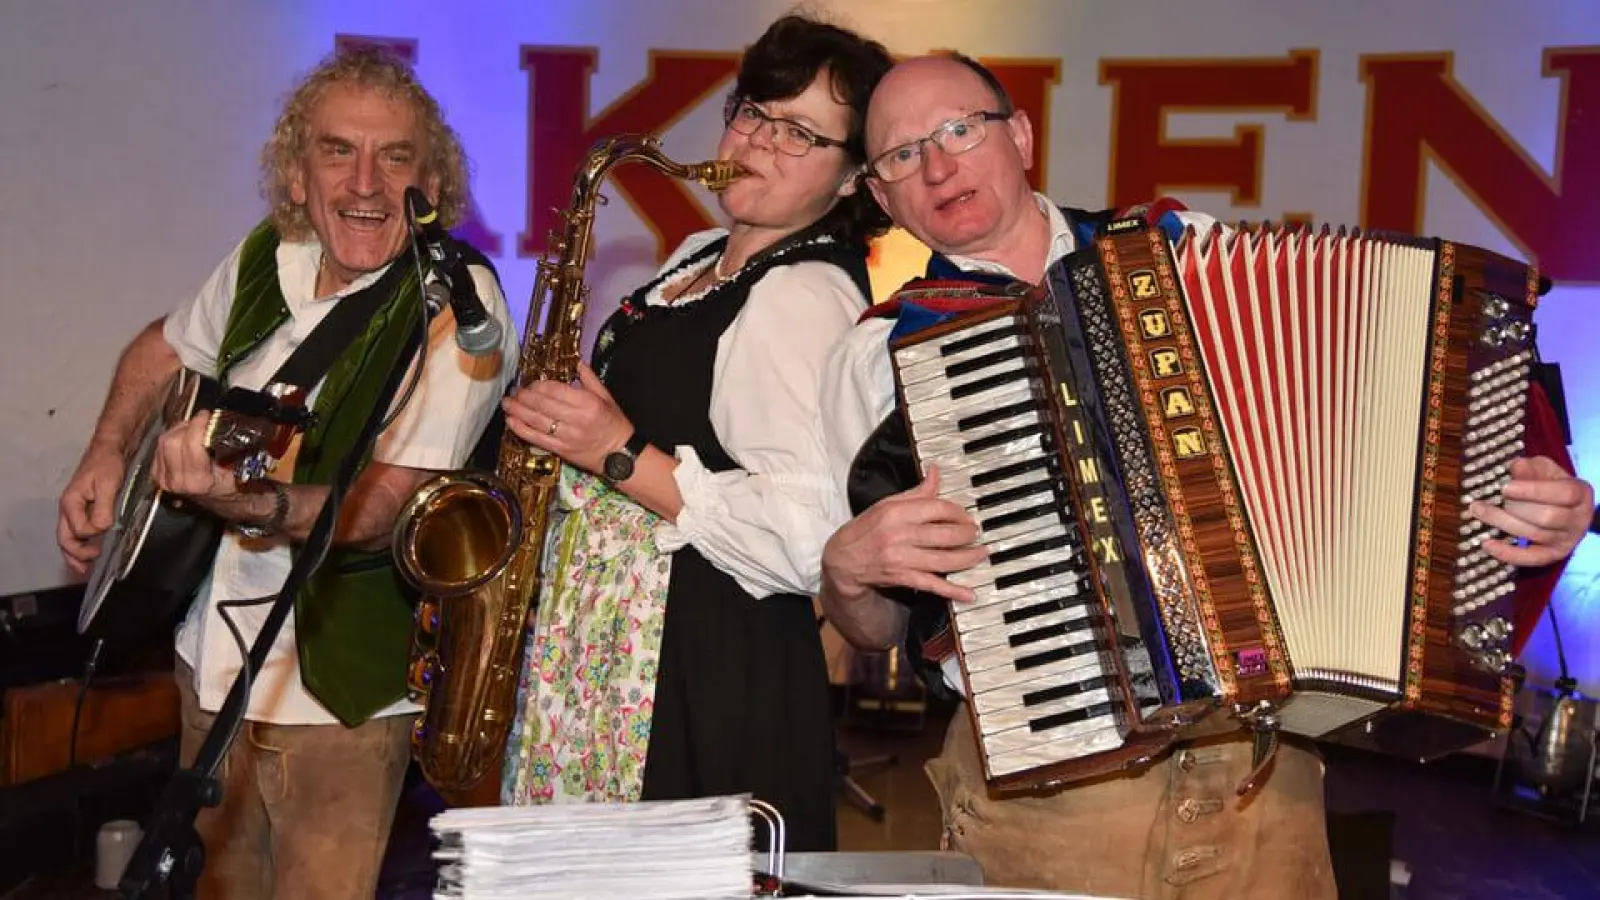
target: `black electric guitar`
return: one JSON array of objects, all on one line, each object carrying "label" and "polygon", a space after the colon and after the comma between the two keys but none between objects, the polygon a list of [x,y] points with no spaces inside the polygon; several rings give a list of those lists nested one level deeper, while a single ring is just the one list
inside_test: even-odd
[{"label": "black electric guitar", "polygon": [[232,467],[242,485],[265,476],[273,463],[286,453],[295,435],[309,423],[302,390],[276,384],[263,391],[223,387],[217,380],[186,368],[179,368],[138,432],[139,439],[129,454],[110,529],[101,536],[100,552],[92,567],[79,613],[78,632],[96,638],[128,638],[162,625],[170,626],[187,606],[211,564],[224,530],[224,521],[201,506],[155,486],[152,469],[161,434],[200,413],[209,414],[205,449],[218,466]]}]

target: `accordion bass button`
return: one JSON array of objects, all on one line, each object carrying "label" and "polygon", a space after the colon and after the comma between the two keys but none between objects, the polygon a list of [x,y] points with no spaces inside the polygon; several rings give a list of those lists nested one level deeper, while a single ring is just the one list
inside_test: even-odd
[{"label": "accordion bass button", "polygon": [[1514,630],[1512,624],[1502,616],[1495,616],[1483,624],[1484,632],[1491,641],[1497,644],[1502,644],[1510,637]]}]

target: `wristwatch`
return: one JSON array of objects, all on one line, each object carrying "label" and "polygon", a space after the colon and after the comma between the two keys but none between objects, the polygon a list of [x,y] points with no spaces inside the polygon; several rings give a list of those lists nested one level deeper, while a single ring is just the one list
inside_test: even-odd
[{"label": "wristwatch", "polygon": [[269,478],[252,483],[252,485],[264,485],[256,490],[270,489],[274,494],[274,509],[268,519],[258,524],[238,523],[233,527],[242,537],[252,540],[262,539],[276,534],[283,525],[289,512],[289,498],[286,486],[281,482]]},{"label": "wristwatch", "polygon": [[607,455],[602,461],[602,475],[609,484],[615,485],[630,478],[634,471],[636,460],[648,445],[648,440],[636,429],[622,448]]}]

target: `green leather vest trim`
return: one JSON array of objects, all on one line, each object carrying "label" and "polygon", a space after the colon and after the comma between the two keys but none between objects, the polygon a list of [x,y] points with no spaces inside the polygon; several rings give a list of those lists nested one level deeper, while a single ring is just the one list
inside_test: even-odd
[{"label": "green leather vest trim", "polygon": [[[411,600],[387,550],[376,552],[334,547],[295,599],[296,633],[303,684],[324,706],[348,727],[358,725],[405,696],[412,613]],[[337,357],[325,377],[313,407],[317,419],[302,437],[293,479],[296,484],[330,484],[344,455],[354,444],[390,370],[409,347],[409,338],[420,326],[421,306],[415,276],[405,275],[359,337]],[[221,378],[291,317],[277,275],[278,234],[264,221],[245,240],[233,304],[218,355],[218,373]],[[297,557],[301,546],[293,544],[291,550]],[[370,449],[361,466],[370,462]]]}]

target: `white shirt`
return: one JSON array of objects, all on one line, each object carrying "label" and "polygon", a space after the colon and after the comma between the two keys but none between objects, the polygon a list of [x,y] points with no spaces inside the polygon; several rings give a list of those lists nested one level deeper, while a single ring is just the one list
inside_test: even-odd
[{"label": "white shirt", "polygon": [[[373,459],[391,465],[424,470],[449,470],[462,466],[513,375],[519,351],[499,283],[488,270],[473,266],[471,272],[480,300],[503,327],[503,346],[499,356],[469,358],[455,345],[453,316],[441,314],[431,322],[424,371],[408,403],[378,439]],[[211,712],[220,708],[241,666],[240,652],[216,605],[221,601],[276,596],[293,565],[286,541],[254,542],[247,548],[230,529],[223,538],[213,566],[176,634],[176,654],[193,669],[200,707]],[[258,390],[341,298],[362,289],[382,275],[382,271],[370,273],[331,297],[314,298],[322,250],[317,242],[281,242],[277,249],[278,278],[291,317],[229,372],[229,383]],[[164,336],[185,366],[213,376],[237,280],[242,243],[218,267],[196,295],[166,318]],[[278,724],[332,724],[338,721],[301,684],[293,616],[289,616],[253,684],[246,718]],[[270,603],[228,610],[249,648],[271,607]],[[381,716],[418,712],[419,707],[404,700],[377,714]],[[307,406],[314,404],[321,383],[308,396]]]},{"label": "white shirt", "polygon": [[[835,481],[835,493],[848,507],[847,478],[856,455],[869,436],[896,406],[896,388],[887,338],[896,321],[891,318],[873,318],[856,327],[833,351],[822,390],[822,406],[831,412],[824,422],[825,443]],[[1076,236],[1060,209],[1046,196],[1036,193],[1035,200],[1050,223],[1051,239],[1044,263],[1045,270],[1077,249]],[[1001,264],[973,258],[950,256],[949,260],[961,270],[1016,276]],[[946,681],[955,691],[965,694],[958,660],[953,655],[941,665]],[[1216,220],[1200,213],[1179,212],[1179,219],[1201,231],[1211,228]]]},{"label": "white shirt", "polygon": [[[690,544],[755,598],[781,593],[814,594],[820,587],[821,550],[827,540],[849,517],[848,504],[834,492],[831,461],[824,448],[822,412],[818,400],[830,349],[852,329],[867,300],[844,270],[819,260],[774,267],[752,285],[746,302],[719,340],[714,363],[709,415],[715,435],[739,469],[710,473],[689,445],[672,448],[679,464],[673,473],[684,502],[676,523],[662,521],[657,530],[658,548],[668,553]],[[664,273],[727,232],[717,228],[688,237],[661,268]],[[666,305],[662,290],[682,281],[681,277],[652,289],[645,298],[648,306]],[[702,265],[689,267],[682,277],[692,277],[717,260],[714,255]],[[698,301],[705,293],[676,297],[676,306]]]}]

